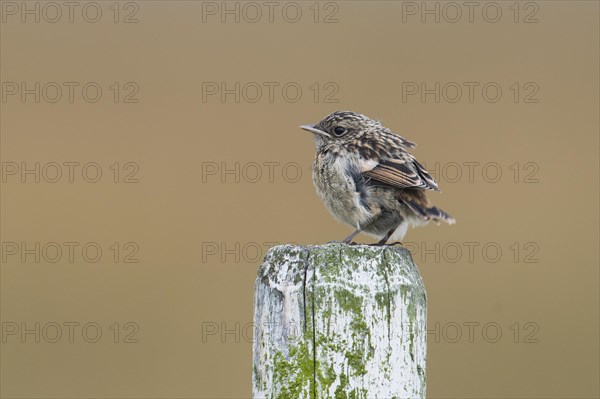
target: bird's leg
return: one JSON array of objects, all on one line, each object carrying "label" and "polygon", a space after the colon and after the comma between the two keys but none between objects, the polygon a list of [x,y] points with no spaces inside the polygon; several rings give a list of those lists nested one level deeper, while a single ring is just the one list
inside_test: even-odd
[{"label": "bird's leg", "polygon": [[[396,229],[396,227],[390,230],[386,234],[379,242],[374,245],[378,246],[382,246],[385,245]],[[395,244],[390,244],[393,245]]]},{"label": "bird's leg", "polygon": [[329,244],[342,244],[353,245],[357,245],[359,244],[353,241],[347,241],[347,239],[343,239],[345,240],[333,240],[326,243]]},{"label": "bird's leg", "polygon": [[[362,227],[358,224],[357,224],[356,230],[343,240],[340,242],[350,245],[356,245],[356,243],[352,242],[352,239],[362,231],[369,227],[371,225],[376,221],[378,217],[374,217],[376,218],[371,219],[367,224]],[[393,229],[389,234],[393,233]]]},{"label": "bird's leg", "polygon": [[361,229],[359,228],[357,228],[354,232],[343,240],[339,241],[337,240],[329,241],[328,244],[337,243],[341,243],[349,245],[356,245],[358,244],[352,241],[352,240],[356,235],[360,233]]},{"label": "bird's leg", "polygon": [[368,226],[374,222],[370,221],[365,227],[362,227],[359,225],[358,224],[356,230],[343,240],[340,242],[350,245],[356,245],[356,243],[351,241],[353,240],[352,239]]},{"label": "bird's leg", "polygon": [[352,239],[361,232],[362,229],[359,226],[356,230],[342,241],[343,243],[351,245],[353,244]]}]

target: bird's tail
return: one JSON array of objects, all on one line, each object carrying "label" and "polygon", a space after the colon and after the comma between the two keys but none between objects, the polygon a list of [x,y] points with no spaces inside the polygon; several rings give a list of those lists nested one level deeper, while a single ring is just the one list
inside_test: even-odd
[{"label": "bird's tail", "polygon": [[424,220],[431,221],[438,223],[442,221],[449,224],[453,224],[456,222],[454,218],[447,213],[440,209],[434,206],[432,207],[424,207],[414,202],[408,201],[403,201],[413,212]]},{"label": "bird's tail", "polygon": [[424,210],[429,219],[434,221],[438,223],[442,221],[449,224],[453,224],[457,221],[454,218],[447,213],[440,209],[436,207],[431,207]]}]

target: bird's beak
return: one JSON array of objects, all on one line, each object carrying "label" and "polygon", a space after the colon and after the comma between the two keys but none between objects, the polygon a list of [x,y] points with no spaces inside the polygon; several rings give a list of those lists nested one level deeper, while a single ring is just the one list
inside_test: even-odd
[{"label": "bird's beak", "polygon": [[331,136],[327,133],[321,130],[314,127],[314,125],[303,125],[299,127],[306,131],[310,132],[314,134],[319,134],[330,138]]}]

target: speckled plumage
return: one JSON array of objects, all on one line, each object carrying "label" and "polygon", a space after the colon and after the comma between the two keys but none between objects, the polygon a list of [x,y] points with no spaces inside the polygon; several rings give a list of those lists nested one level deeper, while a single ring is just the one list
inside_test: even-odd
[{"label": "speckled plumage", "polygon": [[315,125],[301,126],[306,130],[314,133],[317,147],[317,151],[313,166],[313,181],[318,194],[332,215],[340,221],[352,226],[357,230],[343,241],[349,242],[361,231],[380,238],[379,244],[385,244],[388,240],[397,241],[403,238],[409,225],[415,226],[424,224],[429,221],[454,223],[454,219],[443,211],[431,205],[425,194],[425,190],[439,190],[435,181],[418,161],[406,149],[416,147],[414,143],[394,133],[379,122],[371,119],[364,115],[348,111],[339,111],[331,114]]}]

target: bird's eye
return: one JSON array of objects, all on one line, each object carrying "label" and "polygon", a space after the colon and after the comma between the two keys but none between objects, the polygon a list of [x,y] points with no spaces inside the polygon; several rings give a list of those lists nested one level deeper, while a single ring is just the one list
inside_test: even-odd
[{"label": "bird's eye", "polygon": [[334,127],[333,132],[336,136],[341,136],[347,132],[347,129],[343,127],[339,126],[335,126],[337,127]]}]

